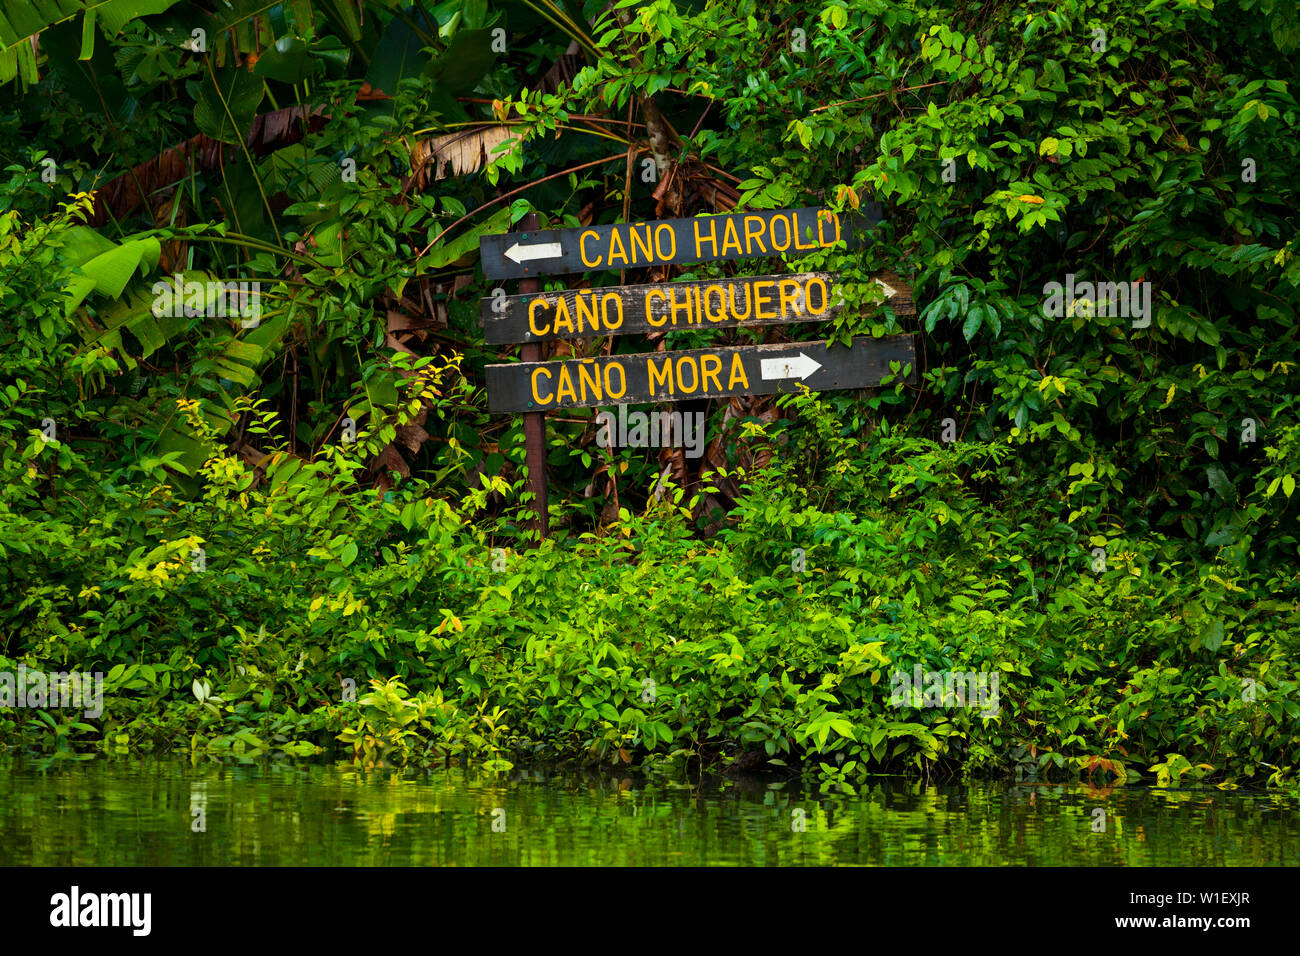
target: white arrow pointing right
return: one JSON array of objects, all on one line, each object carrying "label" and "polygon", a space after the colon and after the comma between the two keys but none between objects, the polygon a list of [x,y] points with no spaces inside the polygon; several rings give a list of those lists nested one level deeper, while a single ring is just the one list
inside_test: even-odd
[{"label": "white arrow pointing right", "polygon": [[796,378],[803,380],[821,368],[821,364],[801,351],[796,357],[785,356],[771,359],[761,359],[760,364],[761,379],[766,380]]},{"label": "white arrow pointing right", "polygon": [[518,263],[536,259],[547,259],[558,258],[562,253],[562,247],[560,242],[541,243],[530,245],[525,245],[517,242],[504,251],[504,256]]}]

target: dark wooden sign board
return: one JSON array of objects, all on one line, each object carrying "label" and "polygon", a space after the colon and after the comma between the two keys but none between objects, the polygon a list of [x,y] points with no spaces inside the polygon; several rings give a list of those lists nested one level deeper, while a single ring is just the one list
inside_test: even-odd
[{"label": "dark wooden sign board", "polygon": [[657,221],[611,224],[553,230],[539,230],[480,237],[481,266],[488,279],[504,279],[709,261],[734,260],[767,256],[795,257],[830,247],[843,240],[850,249],[871,243],[870,228],[880,221],[879,207],[870,203],[863,212],[849,214],[816,208],[760,211]]},{"label": "dark wooden sign board", "polygon": [[[573,229],[538,230],[535,213],[520,222],[521,232],[480,238],[481,265],[487,279],[521,278],[520,295],[486,297],[481,308],[487,343],[521,343],[522,362],[485,367],[491,413],[524,413],[527,467],[536,498],[539,535],[547,534],[544,416],[545,410],[792,392],[801,384],[812,390],[855,389],[879,385],[895,369],[914,381],[915,348],[911,335],[856,339],[847,347],[814,342],[711,348],[547,362],[539,361],[542,341],[688,328],[731,327],[831,320],[844,309],[833,273],[808,273],[540,293],[536,276],[763,257],[793,258],[831,247],[859,248],[873,241],[869,230],[880,221],[880,206],[870,203],[859,213],[842,213],[816,208],[748,212],[661,221],[612,224]],[[896,315],[915,315],[910,289],[891,277],[879,280]]]},{"label": "dark wooden sign board", "polygon": [[770,394],[796,391],[800,383],[815,391],[862,388],[877,385],[891,373],[890,363],[898,363],[900,375],[907,370],[907,381],[914,380],[915,343],[909,334],[881,338],[859,337],[849,346],[827,346],[823,341],[694,349],[545,362],[523,362],[485,366],[490,413],[540,412],[555,409]]},{"label": "dark wooden sign board", "polygon": [[[487,344],[508,344],[615,335],[828,321],[842,312],[838,273],[814,272],[570,290],[529,295],[486,297],[481,300],[481,316]],[[894,277],[876,279],[897,315],[915,314],[910,290]]]}]

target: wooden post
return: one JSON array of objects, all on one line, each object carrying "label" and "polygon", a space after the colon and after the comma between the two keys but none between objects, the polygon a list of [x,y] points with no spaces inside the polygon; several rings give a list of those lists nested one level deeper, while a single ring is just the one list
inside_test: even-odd
[{"label": "wooden post", "polygon": [[[583,386],[596,368],[620,374],[622,403],[675,401],[678,392],[696,399],[791,392],[800,384],[815,391],[869,387],[889,376],[891,362],[911,364],[915,357],[910,336],[879,342],[863,336],[846,348],[830,349],[819,341],[572,359],[541,363],[543,341],[565,337],[557,321],[546,333],[534,333],[529,314],[533,304],[552,309],[560,295],[540,297],[540,278],[628,267],[748,259],[832,247],[844,241],[852,249],[871,245],[880,207],[870,203],[862,212],[838,214],[818,207],[736,213],[658,221],[540,230],[537,215],[527,215],[511,233],[479,237],[479,253],[486,280],[520,280],[520,295],[506,297],[505,309],[498,313],[500,295],[480,303],[487,343],[520,342],[522,362],[485,366],[490,413],[524,415],[526,460],[539,540],[549,535],[544,411],[572,407],[597,407],[615,398],[611,377],[589,395]],[[828,320],[834,312],[833,277],[827,273],[752,277],[684,286],[689,320],[693,290],[695,325],[702,314],[712,324],[724,319],[730,325]],[[628,333],[635,307],[640,327],[660,329],[664,312],[651,305],[652,294],[667,298],[662,288],[620,287],[600,292],[602,306],[610,295],[629,305],[628,324],[590,331],[606,336]],[[581,384],[577,396],[566,386],[567,401],[560,399],[558,386],[544,399],[524,379],[558,370]],[[737,315],[730,289],[746,285],[747,314]],[[711,294],[715,285],[733,309],[715,317]],[[684,362],[694,371],[689,387],[680,380]],[[815,306],[806,291],[815,283],[823,293]],[[661,388],[668,368],[673,369],[666,396]],[[669,305],[675,326],[678,308],[674,293]],[[891,301],[901,293],[882,282]],[[579,291],[560,294],[578,302]]]},{"label": "wooden post", "polygon": [[[534,495],[534,506],[537,516],[535,524],[540,540],[548,536],[548,510],[545,430],[545,412],[524,412],[524,423],[526,462],[529,474],[529,482]],[[542,361],[542,345],[538,343],[526,343],[521,346],[521,359],[525,362]],[[519,292],[524,295],[540,292],[540,281],[534,277],[527,277],[520,280]],[[525,240],[529,231],[537,231],[538,219],[536,213],[530,213],[522,219],[520,224]]]}]

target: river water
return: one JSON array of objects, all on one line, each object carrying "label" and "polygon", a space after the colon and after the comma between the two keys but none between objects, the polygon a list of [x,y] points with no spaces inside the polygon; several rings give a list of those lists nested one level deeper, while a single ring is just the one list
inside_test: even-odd
[{"label": "river water", "polygon": [[192,764],[180,760],[47,762],[13,759],[0,762],[0,865],[419,865],[1171,865],[1216,866],[1292,865],[1300,861],[1300,817],[1296,800],[1275,794],[1212,790],[1097,789],[1076,785],[967,783],[924,784],[900,778],[878,778],[853,796],[764,777],[678,780],[622,775],[514,771],[504,774],[453,769],[425,773],[358,769],[346,764]]}]

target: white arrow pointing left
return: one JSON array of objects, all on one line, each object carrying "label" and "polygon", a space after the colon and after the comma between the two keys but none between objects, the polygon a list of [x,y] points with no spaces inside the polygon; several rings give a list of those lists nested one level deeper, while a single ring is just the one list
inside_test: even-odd
[{"label": "white arrow pointing left", "polygon": [[760,372],[763,380],[798,378],[802,380],[823,367],[820,363],[801,352],[795,357],[787,356],[769,359],[761,359],[760,364]]},{"label": "white arrow pointing left", "polygon": [[558,258],[562,253],[561,242],[540,243],[531,245],[526,245],[516,242],[505,251],[504,256],[518,263],[536,259],[545,259]]}]

